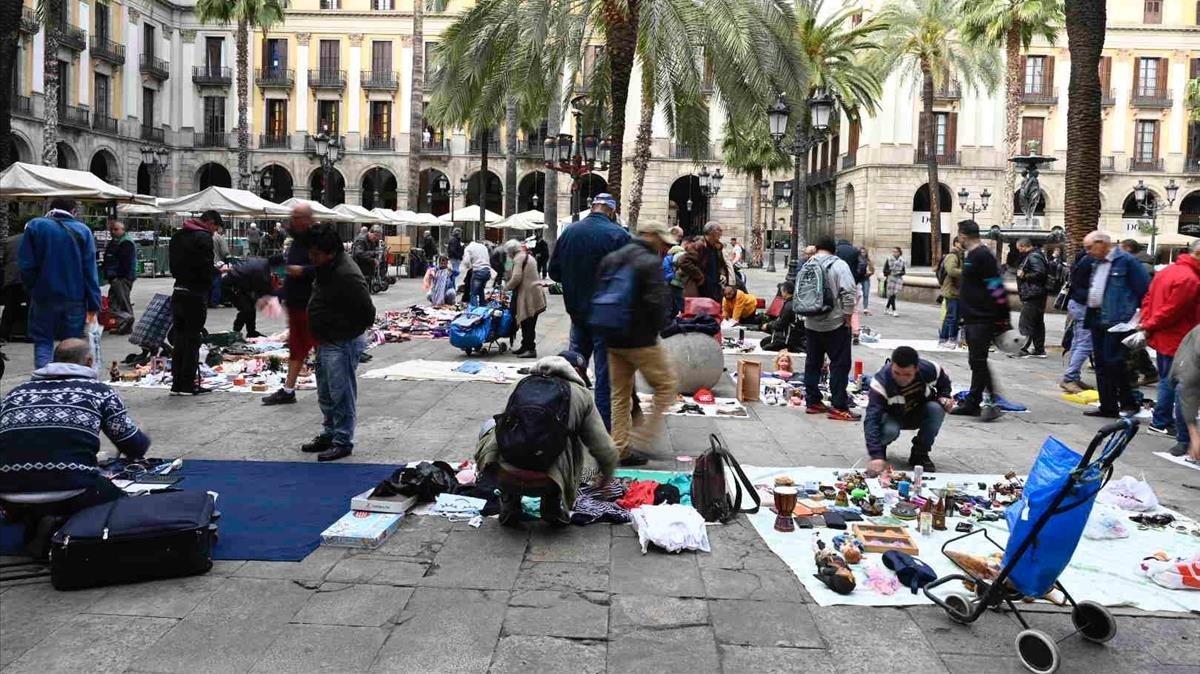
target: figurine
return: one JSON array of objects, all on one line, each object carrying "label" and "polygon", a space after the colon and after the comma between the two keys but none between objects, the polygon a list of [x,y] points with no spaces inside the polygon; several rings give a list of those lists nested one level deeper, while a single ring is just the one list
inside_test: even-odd
[{"label": "figurine", "polygon": [[832,549],[827,547],[824,541],[818,537],[814,540],[815,558],[817,570],[815,576],[835,592],[841,594],[850,594],[854,590],[856,582],[853,572],[842,557]]},{"label": "figurine", "polygon": [[119,382],[121,378],[120,370],[118,366],[117,361],[113,360],[109,372],[110,377],[110,381],[115,382]]}]

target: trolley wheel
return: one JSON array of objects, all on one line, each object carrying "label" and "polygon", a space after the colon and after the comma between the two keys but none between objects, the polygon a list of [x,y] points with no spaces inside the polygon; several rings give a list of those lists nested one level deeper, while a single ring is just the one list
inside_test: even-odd
[{"label": "trolley wheel", "polygon": [[946,596],[944,600],[948,608],[947,615],[952,621],[962,624],[967,624],[970,622],[969,618],[975,608],[974,603],[974,597],[965,593],[956,592]]},{"label": "trolley wheel", "polygon": [[1072,623],[1084,639],[1096,643],[1103,643],[1112,639],[1116,633],[1116,624],[1112,615],[1105,607],[1098,603],[1090,600],[1085,600],[1077,603],[1072,610]]},{"label": "trolley wheel", "polygon": [[498,350],[500,354],[503,354],[507,352],[508,348],[507,344],[503,343],[498,343]]},{"label": "trolley wheel", "polygon": [[1060,657],[1057,645],[1049,636],[1039,630],[1027,629],[1020,632],[1015,639],[1015,643],[1019,658],[1026,669],[1037,674],[1051,674],[1057,670],[1060,664]]}]

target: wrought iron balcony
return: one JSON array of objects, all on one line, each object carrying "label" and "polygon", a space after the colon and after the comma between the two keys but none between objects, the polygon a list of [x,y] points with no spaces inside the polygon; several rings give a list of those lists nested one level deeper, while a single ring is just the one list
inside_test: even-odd
[{"label": "wrought iron balcony", "polygon": [[282,133],[284,134],[260,134],[259,139],[259,147],[273,149],[290,149],[290,134]]},{"label": "wrought iron balcony", "polygon": [[395,139],[391,137],[377,136],[365,136],[362,142],[362,149],[366,151],[395,151]]},{"label": "wrought iron balcony", "polygon": [[1112,87],[1102,92],[1102,98],[1101,103],[1103,107],[1109,107],[1115,105],[1115,91]]},{"label": "wrought iron balcony", "polygon": [[11,110],[12,114],[33,117],[33,108],[32,97],[18,95],[13,97]]},{"label": "wrought iron balcony", "polygon": [[1170,109],[1173,105],[1173,101],[1169,92],[1164,90],[1158,91],[1134,90],[1131,97],[1131,106],[1139,108],[1160,109]]},{"label": "wrought iron balcony", "polygon": [[361,71],[361,85],[364,90],[377,90],[394,91],[399,89],[399,79],[396,71]]},{"label": "wrought iron balcony", "polygon": [[712,159],[711,149],[705,148],[698,151],[694,151],[683,145],[672,144],[670,152],[670,158],[675,159],[682,159],[705,160]]},{"label": "wrought iron balcony", "polygon": [[1200,174],[1200,157],[1193,158],[1189,158],[1185,160],[1184,169],[1184,173],[1191,174]]},{"label": "wrought iron balcony", "polygon": [[315,89],[344,89],[346,84],[345,70],[327,69],[310,69],[308,72],[308,87]]},{"label": "wrought iron balcony", "polygon": [[227,67],[211,66],[193,66],[192,73],[192,77],[194,84],[202,86],[218,86],[227,87],[231,85],[232,81],[232,73],[231,68]]},{"label": "wrought iron balcony", "polygon": [[75,27],[68,24],[63,24],[58,26],[57,31],[59,46],[77,52],[81,52],[87,47],[87,31],[82,28]]},{"label": "wrought iron balcony", "polygon": [[827,166],[811,171],[807,174],[806,185],[814,185],[832,181],[835,176],[835,172],[832,166]]},{"label": "wrought iron balcony", "polygon": [[[958,165],[959,158],[956,152],[944,152],[935,155],[935,160],[938,165]],[[928,157],[925,150],[922,148],[916,150],[914,154],[914,164],[926,164]]]},{"label": "wrought iron balcony", "polygon": [[421,147],[423,153],[432,155],[449,154],[450,150],[449,144],[449,140],[445,139],[436,140],[422,141]]},{"label": "wrought iron balcony", "polygon": [[856,167],[856,154],[846,154],[841,159],[841,170],[847,170]]},{"label": "wrought iron balcony", "polygon": [[1057,95],[1052,91],[1045,91],[1033,92],[1025,91],[1022,95],[1022,103],[1026,105],[1056,105],[1058,100]]},{"label": "wrought iron balcony", "polygon": [[92,129],[98,131],[113,134],[117,134],[119,129],[117,119],[110,116],[105,112],[94,112],[92,118]]},{"label": "wrought iron balcony", "polygon": [[67,105],[59,106],[59,125],[83,129],[90,129],[90,114],[88,108]]},{"label": "wrought iron balcony", "polygon": [[94,36],[91,38],[89,51],[94,58],[100,60],[105,61],[114,65],[124,65],[126,58],[126,49],[125,45],[117,43],[102,37]]},{"label": "wrought iron balcony", "polygon": [[1164,172],[1164,162],[1162,158],[1145,159],[1131,158],[1129,164],[1129,172]]},{"label": "wrought iron balcony", "polygon": [[1102,173],[1110,173],[1115,172],[1115,156],[1111,155],[1100,157],[1100,169]]},{"label": "wrought iron balcony", "polygon": [[227,132],[221,131],[206,130],[194,132],[194,137],[193,146],[199,148],[229,148]]},{"label": "wrought iron balcony", "polygon": [[21,17],[18,26],[19,32],[31,35],[34,35],[40,31],[41,25],[36,16],[32,7],[23,7]]},{"label": "wrought iron balcony", "polygon": [[961,88],[958,80],[952,79],[947,79],[940,85],[934,87],[933,95],[935,101],[953,101],[961,99]]},{"label": "wrought iron balcony", "polygon": [[165,133],[163,128],[144,124],[141,127],[141,139],[152,142],[163,143],[165,142]]},{"label": "wrought iron balcony", "polygon": [[534,136],[529,138],[519,140],[517,146],[517,151],[519,156],[532,157],[540,158],[544,156],[544,147],[545,137],[541,136]]},{"label": "wrought iron balcony", "polygon": [[264,68],[256,70],[256,83],[261,88],[290,88],[293,86],[295,77],[294,70],[282,68]]},{"label": "wrought iron balcony", "polygon": [[[502,151],[499,139],[493,136],[488,139],[486,147],[489,156],[500,156]],[[475,137],[470,140],[469,147],[469,154],[482,154],[484,147],[482,138]]]},{"label": "wrought iron balcony", "polygon": [[151,54],[142,53],[140,60],[140,73],[151,76],[161,81],[169,78],[169,65],[167,61],[158,58]]}]

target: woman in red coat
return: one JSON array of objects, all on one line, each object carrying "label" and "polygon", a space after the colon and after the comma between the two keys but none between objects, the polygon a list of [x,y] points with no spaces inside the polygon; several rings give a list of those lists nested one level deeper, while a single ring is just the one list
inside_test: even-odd
[{"label": "woman in red coat", "polygon": [[1177,431],[1186,435],[1184,429],[1174,429],[1174,416],[1175,392],[1168,377],[1177,350],[1185,335],[1200,322],[1200,239],[1192,243],[1189,253],[1181,254],[1176,261],[1154,276],[1142,304],[1140,326],[1146,336],[1148,345],[1157,352],[1157,370],[1159,375],[1158,394],[1149,431],[1163,435],[1175,435]]}]

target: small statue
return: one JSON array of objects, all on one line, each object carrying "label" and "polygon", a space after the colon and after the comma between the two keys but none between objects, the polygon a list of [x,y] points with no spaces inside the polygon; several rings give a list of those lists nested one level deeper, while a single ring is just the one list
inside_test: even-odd
[{"label": "small statue", "polygon": [[855,589],[856,581],[853,572],[849,567],[845,559],[818,537],[814,540],[815,559],[817,570],[815,577],[820,580],[836,593],[841,594],[850,594]]},{"label": "small statue", "polygon": [[115,382],[119,382],[121,378],[121,374],[118,365],[117,361],[113,360],[111,364],[109,372],[110,377],[110,381]]}]

